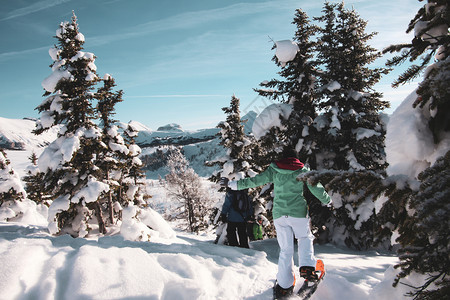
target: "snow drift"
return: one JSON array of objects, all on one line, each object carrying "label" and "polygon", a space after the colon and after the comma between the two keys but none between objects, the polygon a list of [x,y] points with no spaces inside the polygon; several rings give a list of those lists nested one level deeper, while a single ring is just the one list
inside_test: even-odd
[{"label": "snow drift", "polygon": [[277,103],[268,106],[257,116],[253,124],[252,131],[255,138],[259,139],[265,135],[272,127],[277,127],[283,130],[284,126],[281,123],[280,117],[287,119],[293,110],[293,106],[291,104],[281,103]]},{"label": "snow drift", "polygon": [[450,136],[443,140],[436,146],[433,141],[433,136],[428,126],[428,122],[431,116],[428,105],[423,108],[414,108],[413,105],[418,96],[414,90],[401,104],[394,112],[391,117],[387,126],[386,141],[386,154],[389,165],[387,171],[389,175],[395,175],[404,174],[411,178],[416,178],[418,174],[430,166],[450,148]]},{"label": "snow drift", "polygon": [[[251,243],[252,250],[212,244],[212,236],[197,236],[186,234],[180,234],[172,239],[156,242],[129,242],[119,235],[88,239],[80,238],[73,239],[68,235],[53,237],[43,227],[6,223],[0,223],[0,299],[32,299],[40,300],[51,299],[79,300],[84,299],[196,299],[271,299],[274,280],[277,268],[278,246],[275,238]],[[391,266],[398,260],[395,256],[379,254],[375,252],[356,252],[328,245],[315,247],[317,256],[325,261],[327,272],[324,281],[311,299],[332,300],[387,299],[396,300],[404,299],[404,293],[408,291],[406,285],[395,289],[390,285],[396,273]],[[294,270],[298,279],[298,270]]]}]

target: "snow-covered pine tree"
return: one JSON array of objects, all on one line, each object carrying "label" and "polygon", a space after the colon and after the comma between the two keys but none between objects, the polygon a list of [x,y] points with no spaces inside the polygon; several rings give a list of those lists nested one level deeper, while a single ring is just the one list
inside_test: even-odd
[{"label": "snow-covered pine tree", "polygon": [[119,184],[114,203],[114,213],[122,222],[121,233],[124,229],[127,233],[132,223],[142,228],[142,235],[141,239],[150,240],[150,235],[146,234],[149,226],[145,224],[146,208],[148,204],[146,200],[151,197],[145,192],[145,182],[146,178],[143,169],[143,164],[139,156],[141,153],[141,148],[134,142],[138,134],[138,130],[133,126],[133,122],[129,122],[126,126],[122,125],[124,145],[128,151],[119,151],[118,154],[120,169],[113,171],[113,178],[117,179]]},{"label": "snow-covered pine tree", "polygon": [[[213,182],[218,182],[221,177],[225,177],[231,180],[238,180],[246,177],[250,177],[256,174],[253,168],[259,168],[255,163],[255,153],[258,144],[253,137],[246,135],[244,129],[246,120],[242,120],[240,114],[240,99],[233,95],[230,101],[230,106],[222,108],[226,116],[226,120],[218,124],[217,128],[221,129],[218,135],[220,140],[220,144],[227,150],[226,155],[214,161],[207,162],[206,166],[212,166],[217,165],[221,168],[208,179]],[[254,198],[254,208],[255,216],[261,215],[262,219],[267,219],[265,206],[265,201],[264,197],[260,197],[259,193],[262,189],[253,189],[248,193]],[[222,203],[218,203],[219,207],[214,211],[216,220],[219,215]],[[219,191],[224,191],[224,188],[220,188]],[[258,154],[256,157],[261,157]]]},{"label": "snow-covered pine tree", "polygon": [[115,125],[108,130],[109,135],[114,138],[109,145],[113,150],[118,163],[116,168],[112,171],[111,177],[114,181],[115,185],[113,204],[113,212],[117,219],[122,221],[120,229],[122,234],[126,236],[132,232],[139,231],[141,235],[134,237],[137,240],[145,240],[150,241],[151,235],[150,225],[146,224],[148,213],[146,200],[151,197],[145,193],[145,174],[142,168],[143,164],[139,157],[141,153],[141,148],[135,143],[135,139],[138,135],[138,131],[132,121],[127,124],[121,124],[120,126],[123,132],[122,136],[118,134],[119,127]]},{"label": "snow-covered pine tree", "polygon": [[44,96],[49,96],[36,109],[41,113],[41,117],[35,131],[38,134],[58,124],[64,124],[64,128],[61,130],[60,135],[66,132],[76,132],[76,130],[83,126],[87,129],[91,128],[93,123],[94,109],[91,102],[93,97],[92,89],[98,80],[96,72],[95,57],[93,53],[83,52],[84,36],[79,30],[75,14],[74,13],[71,22],[62,22],[55,34],[59,44],[49,50],[49,54],[53,60],[51,66],[52,70],[52,74],[41,83],[45,90]]},{"label": "snow-covered pine tree", "polygon": [[[112,203],[109,210],[110,218],[112,223],[111,213],[120,215],[120,208],[126,206],[131,202],[138,207],[144,203],[144,199],[145,193],[140,189],[144,184],[145,175],[142,169],[143,164],[139,157],[142,149],[135,142],[135,138],[138,134],[138,131],[131,122],[124,126],[118,126],[118,120],[113,119],[116,104],[122,102],[123,90],[113,92],[112,89],[116,85],[114,79],[107,73],[103,80],[105,85],[97,91],[96,98],[98,102],[97,108],[103,130],[103,139],[105,151],[101,154],[102,158],[98,160],[102,165],[100,167],[106,173],[110,187],[108,198],[114,200],[107,200]],[[121,135],[120,128],[124,131]]]},{"label": "snow-covered pine tree", "polygon": [[[27,169],[27,174],[22,178],[25,183],[25,189],[27,193],[27,198],[39,204],[45,202],[45,194],[43,181],[44,173],[40,172],[38,166],[38,158],[34,150],[29,158],[31,165]],[[45,204],[48,205],[50,204]]]},{"label": "snow-covered pine tree", "polygon": [[96,72],[95,57],[93,53],[83,52],[84,36],[79,30],[75,13],[71,21],[61,23],[56,33],[58,44],[48,52],[54,61],[51,66],[52,74],[43,81],[42,85],[46,91],[44,96],[49,96],[36,108],[41,114],[40,121],[34,132],[38,134],[54,126],[61,126],[57,139],[48,146],[39,157],[38,164],[40,170],[45,173],[43,180],[45,184],[44,190],[48,191],[53,201],[49,209],[49,231],[54,234],[65,232],[75,236],[86,236],[92,227],[92,221],[97,220],[101,228],[101,218],[95,211],[100,212],[100,205],[97,201],[101,194],[108,192],[110,186],[102,181],[102,171],[94,164],[100,148],[101,131],[95,123],[95,110],[92,103],[94,95],[93,89],[98,79]]},{"label": "snow-covered pine tree", "polygon": [[167,166],[169,172],[165,177],[166,187],[168,195],[173,199],[179,203],[178,209],[178,213],[175,217],[184,221],[189,231],[197,233],[207,228],[212,205],[210,202],[209,196],[203,186],[200,178],[190,166],[188,161],[178,148],[174,148],[171,152],[168,159]]},{"label": "snow-covered pine tree", "polygon": [[409,210],[412,215],[399,230],[400,236],[398,240],[403,247],[399,249],[400,263],[395,267],[400,267],[401,271],[395,281],[395,286],[404,278],[415,272],[426,275],[425,283],[415,289],[410,295],[416,299],[445,299],[450,293],[450,262],[449,253],[450,223],[449,219],[450,209],[450,149],[445,155],[437,160],[434,165],[419,174],[418,178],[422,182],[419,191],[409,202]]},{"label": "snow-covered pine tree", "polygon": [[[450,25],[449,2],[444,0],[429,0],[418,12],[408,25],[407,32],[414,31],[414,37],[411,43],[389,46],[384,52],[402,52],[387,62],[387,66],[397,66],[408,60],[413,63],[393,84],[394,88],[424,73],[424,78],[416,91],[417,98],[413,105],[415,114],[419,116],[421,121],[426,122],[433,138],[428,140],[428,144],[420,147],[435,149],[440,153],[447,153],[442,157],[437,159],[433,165],[419,174],[418,179],[422,182],[419,191],[411,190],[407,202],[399,201],[397,195],[392,195],[382,207],[390,206],[390,210],[385,209],[385,214],[391,210],[407,212],[406,217],[402,219],[391,219],[393,226],[397,226],[400,236],[397,240],[401,246],[399,250],[401,263],[397,266],[402,269],[395,283],[396,285],[404,278],[415,272],[422,274],[427,277],[411,296],[415,299],[441,299],[446,297],[450,290],[450,283],[448,279],[449,261],[449,254],[448,244],[449,232],[448,215],[450,194],[449,173],[449,162],[450,100],[448,88],[450,70],[449,63],[449,46],[450,37],[448,29]],[[428,161],[434,161],[434,157],[429,157]],[[426,138],[421,139],[426,143]]]},{"label": "snow-covered pine tree", "polygon": [[448,83],[450,80],[450,63],[448,58],[450,53],[450,37],[448,29],[450,24],[450,9],[448,0],[429,0],[418,12],[415,17],[411,20],[406,31],[408,33],[414,31],[414,37],[411,43],[405,44],[391,45],[382,52],[387,53],[402,52],[387,61],[387,66],[399,66],[407,60],[413,63],[406,71],[399,76],[397,80],[393,83],[393,87],[397,87],[417,77],[425,71],[425,78],[420,84],[417,90],[418,97],[414,105],[429,110],[430,115],[429,126],[436,144],[442,140],[442,135],[450,131],[450,92],[448,88]]},{"label": "snow-covered pine tree", "polygon": [[[317,100],[315,96],[315,80],[317,76],[316,72],[315,63],[313,59],[314,53],[315,42],[312,38],[317,29],[309,23],[309,19],[304,11],[297,9],[292,23],[297,27],[293,40],[295,42],[285,41],[276,42],[273,49],[278,49],[272,60],[282,69],[278,72],[282,79],[274,79],[260,83],[261,88],[255,90],[260,95],[268,98],[272,100],[291,104],[294,108],[287,119],[282,119],[282,124],[285,128],[280,131],[278,139],[281,144],[281,148],[294,149],[298,152],[302,161],[315,168],[315,160],[314,149],[315,141],[314,134],[315,128],[311,126],[313,121],[317,115]],[[288,52],[287,47],[294,47],[293,55],[295,55],[292,60],[286,61],[282,52]]]},{"label": "snow-covered pine tree", "polygon": [[208,166],[218,165],[221,169],[216,173],[209,178],[213,182],[218,182],[221,177],[226,177],[231,180],[238,180],[255,174],[250,168],[248,161],[250,148],[250,140],[245,134],[243,121],[241,120],[239,107],[240,103],[240,99],[233,95],[230,102],[230,106],[222,108],[222,109],[227,116],[225,121],[218,124],[217,127],[222,130],[218,133],[221,145],[228,150],[226,156],[215,161],[208,162]]},{"label": "snow-covered pine tree", "polygon": [[135,205],[145,205],[145,199],[151,196],[146,194],[144,187],[145,183],[144,182],[146,178],[143,168],[143,164],[139,156],[141,153],[141,148],[136,144],[135,139],[138,135],[138,131],[130,121],[124,129],[124,139],[129,151],[124,161],[124,169],[122,173],[121,185],[122,193],[125,193],[120,197],[122,206],[127,204],[125,202],[133,201]]},{"label": "snow-covered pine tree", "polygon": [[96,159],[96,166],[102,170],[103,182],[109,185],[109,191],[105,194],[101,195],[100,199],[98,200],[101,204],[105,203],[107,208],[108,217],[110,224],[114,224],[114,202],[118,201],[119,197],[120,186],[119,182],[120,178],[120,173],[124,166],[123,160],[128,155],[129,151],[125,144],[123,137],[119,133],[116,121],[113,117],[115,113],[115,105],[123,101],[122,97],[123,91],[121,90],[114,92],[112,90],[116,85],[114,79],[107,73],[103,79],[103,87],[99,88],[94,96],[97,101],[97,111],[100,121],[100,125],[102,129],[102,143],[100,143],[101,148]]},{"label": "snow-covered pine tree", "polygon": [[27,196],[19,177],[12,168],[4,150],[0,147],[0,221],[7,221],[15,218],[19,216],[21,212],[17,202],[23,201]]},{"label": "snow-covered pine tree", "polygon": [[[254,156],[261,168],[267,167],[270,163],[279,158],[276,148],[280,152],[295,150],[300,160],[314,169],[316,168],[316,158],[317,130],[313,125],[313,120],[317,117],[318,105],[318,100],[316,96],[316,84],[317,72],[314,54],[316,43],[313,37],[317,31],[316,27],[311,25],[307,14],[300,9],[296,9],[293,23],[297,28],[292,41],[283,41],[275,42],[273,49],[277,50],[272,60],[282,69],[278,73],[282,79],[274,79],[260,83],[261,88],[255,90],[260,95],[269,99],[292,105],[292,111],[287,119],[280,116],[282,128],[275,127],[270,129],[267,134],[259,139],[259,148],[254,149],[260,152]],[[306,191],[305,196],[308,200],[314,233],[320,234],[324,220],[329,219],[329,210],[313,199],[313,196]]]},{"label": "snow-covered pine tree", "polygon": [[[316,156],[318,169],[328,169],[346,171],[367,171],[383,173],[387,165],[384,150],[385,127],[380,112],[388,106],[388,102],[381,100],[381,93],[374,91],[373,87],[388,70],[381,68],[370,68],[369,65],[381,55],[367,43],[376,33],[365,34],[367,22],[360,18],[356,11],[346,9],[343,3],[330,4],[325,2],[323,12],[323,16],[314,19],[325,25],[318,27],[319,34],[317,48],[317,57],[320,68],[319,77],[319,92],[321,100],[320,106],[323,111],[314,121],[320,139],[316,139],[317,147],[321,151]],[[331,239],[341,239],[344,234],[346,245],[360,249],[371,247],[374,239],[375,212],[374,199],[360,196],[364,194],[364,190],[339,191],[340,185],[332,186],[329,182],[325,188],[335,192],[333,198],[335,206],[334,217],[331,221]],[[355,172],[355,176],[343,175],[349,186],[360,179]]]},{"label": "snow-covered pine tree", "polygon": [[388,70],[381,68],[370,68],[369,65],[380,56],[379,52],[367,44],[376,33],[365,34],[367,22],[360,18],[356,11],[345,9],[343,3],[335,4],[325,3],[324,16],[317,18],[318,21],[326,22],[325,26],[319,29],[320,33],[317,49],[319,62],[322,69],[319,75],[321,100],[320,107],[326,111],[316,120],[316,125],[323,135],[321,139],[321,149],[328,149],[334,157],[324,159],[318,163],[321,167],[326,168],[344,170],[352,169],[357,170],[379,170],[385,168],[384,143],[385,129],[379,113],[389,106],[388,102],[381,100],[381,93],[374,91],[373,87]]}]

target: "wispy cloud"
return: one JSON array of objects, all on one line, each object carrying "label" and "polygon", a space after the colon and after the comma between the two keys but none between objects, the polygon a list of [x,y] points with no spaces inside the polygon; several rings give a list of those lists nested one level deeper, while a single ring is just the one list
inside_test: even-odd
[{"label": "wispy cloud", "polygon": [[33,13],[50,8],[57,5],[65,3],[70,1],[72,0],[42,0],[27,6],[14,10],[10,12],[2,19],[0,19],[0,21],[3,21],[19,17],[25,16],[29,14]]},{"label": "wispy cloud", "polygon": [[219,97],[223,97],[226,95],[212,94],[176,94],[168,95],[170,94],[166,94],[164,95],[153,95],[133,96],[127,96],[127,98],[139,99],[140,98],[144,99],[149,98],[206,98]]},{"label": "wispy cloud", "polygon": [[37,53],[42,52],[47,52],[50,47],[50,45],[48,46],[30,49],[19,51],[15,51],[3,53],[0,53],[0,62],[6,61],[8,60],[15,59],[19,56],[26,56]]},{"label": "wispy cloud", "polygon": [[[122,68],[122,72],[128,74],[122,83],[128,88],[139,86],[157,86],[161,83],[170,81],[204,85],[214,77],[218,86],[223,85],[223,80],[228,81],[232,77],[240,77],[235,74],[245,77],[250,74],[256,74],[255,63],[264,63],[271,64],[270,60],[272,55],[271,46],[265,34],[250,34],[243,32],[210,31],[192,38],[183,40],[176,43],[156,47],[151,52],[145,53],[138,59],[139,63],[145,60],[145,64],[140,63],[136,65],[134,58],[130,58],[130,63]],[[222,97],[225,95],[217,95],[213,92],[204,97],[213,96]],[[158,95],[164,94],[161,90]]]},{"label": "wispy cloud", "polygon": [[275,1],[267,1],[258,3],[239,3],[219,8],[182,13],[159,20],[152,21],[128,28],[125,30],[116,34],[105,35],[92,38],[92,45],[101,45],[121,40],[128,39],[159,32],[174,30],[184,30],[200,26],[206,26],[211,22],[222,22],[230,19],[239,17],[265,13],[273,13],[277,11],[290,9],[291,5],[283,5]]}]

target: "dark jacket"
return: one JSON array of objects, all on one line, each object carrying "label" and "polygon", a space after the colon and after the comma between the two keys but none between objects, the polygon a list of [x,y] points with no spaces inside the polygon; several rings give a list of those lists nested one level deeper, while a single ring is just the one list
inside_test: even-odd
[{"label": "dark jacket", "polygon": [[251,218],[253,214],[253,207],[251,204],[250,209],[250,210],[246,212],[240,212],[236,211],[233,207],[233,201],[235,197],[238,193],[247,193],[247,191],[237,191],[227,190],[224,203],[222,207],[222,211],[221,214],[226,216],[227,217],[227,221],[232,222],[245,222]]}]

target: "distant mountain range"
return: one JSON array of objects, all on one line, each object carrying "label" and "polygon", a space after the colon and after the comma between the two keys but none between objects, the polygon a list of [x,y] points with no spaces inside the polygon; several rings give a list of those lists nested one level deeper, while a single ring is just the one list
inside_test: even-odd
[{"label": "distant mountain range", "polygon": [[[132,120],[132,126],[140,131],[135,141],[142,149],[142,160],[144,160],[147,177],[155,179],[166,174],[165,163],[161,154],[165,152],[170,146],[178,146],[183,148],[183,151],[191,166],[200,176],[209,176],[215,171],[214,168],[204,166],[205,161],[211,160],[225,155],[225,150],[220,146],[218,136],[219,128],[211,128],[188,131],[183,130],[180,125],[173,123],[162,126],[155,131],[153,131],[143,124]],[[53,128],[40,135],[36,135],[32,133],[36,125],[36,119],[9,119],[0,117],[0,147],[9,150],[17,150],[34,151],[40,153],[38,149],[44,147],[56,139],[58,128]],[[248,121],[245,124],[245,131],[249,134],[256,116],[256,112],[250,112],[241,118]],[[126,125],[126,123],[121,123],[121,125]]]},{"label": "distant mountain range", "polygon": [[53,128],[40,135],[36,135],[32,133],[36,126],[36,119],[9,119],[0,117],[0,147],[9,150],[24,150],[44,147],[53,141],[57,137],[58,128]]}]

